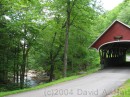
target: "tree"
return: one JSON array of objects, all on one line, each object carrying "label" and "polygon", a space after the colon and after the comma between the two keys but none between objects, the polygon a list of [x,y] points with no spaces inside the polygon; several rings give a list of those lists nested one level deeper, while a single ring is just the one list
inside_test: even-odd
[{"label": "tree", "polygon": [[[69,76],[83,70],[85,70],[88,68],[88,64],[92,64],[96,55],[91,54],[93,51],[86,49],[90,44],[90,42],[94,37],[91,32],[95,30],[91,28],[98,16],[99,16],[100,12],[97,7],[95,0],[48,0],[44,1],[28,0],[23,1],[8,1],[8,5],[4,5],[4,9],[3,7],[1,11],[0,32],[1,33],[0,44],[0,68],[0,72],[3,72],[2,74],[0,73],[0,80],[2,79],[7,80],[13,77],[13,82],[17,84],[20,88],[24,88],[25,76],[28,69],[41,69],[40,67],[48,73],[46,74],[50,77],[49,81],[63,77]],[[2,5],[3,4],[7,3],[2,1]],[[20,77],[20,82],[18,81]],[[95,32],[92,33],[95,34]]]},{"label": "tree", "polygon": [[130,15],[129,10],[130,6],[129,8],[130,5],[130,1],[124,1],[125,5],[126,5],[125,8],[123,8],[119,14],[118,19],[127,24],[130,25]]},{"label": "tree", "polygon": [[[83,58],[86,58],[86,55],[87,52],[85,51],[87,46],[88,46],[87,36],[89,36],[90,29],[89,28],[93,23],[92,19],[93,21],[98,13],[99,15],[99,13],[95,11],[93,2],[91,2],[87,0],[86,1],[76,0],[68,1],[68,6],[67,5],[67,1],[62,1],[57,0],[53,1],[48,1],[47,4],[49,7],[46,7],[48,13],[46,17],[49,17],[46,22],[47,26],[48,25],[46,29],[43,31],[47,34],[42,35],[41,41],[44,45],[46,47],[42,50],[43,52],[41,56],[43,57],[41,58],[43,63],[41,64],[45,64],[47,65],[43,68],[48,67],[51,69],[47,70],[48,68],[45,70],[49,71],[50,79],[51,80],[57,75],[52,74],[56,71],[62,72],[61,70],[65,71],[63,75],[66,76],[67,64],[66,62],[72,63],[78,59],[79,59],[80,56],[84,55],[85,57]],[[73,55],[68,55],[69,57],[67,62],[67,53],[66,51],[71,52],[67,50],[68,48],[68,38],[69,40],[71,44],[70,47],[72,47],[68,50],[74,50],[74,51],[78,56]],[[76,38],[79,36],[84,37],[83,39],[80,43],[80,41],[81,39],[78,40],[79,42],[76,42],[77,40]],[[79,65],[81,64],[85,64],[85,61],[79,60]],[[76,43],[78,44],[78,50],[76,49],[74,49]],[[80,52],[80,49],[82,49],[82,47],[80,47],[83,44],[83,50]],[[57,68],[60,70],[54,69],[58,67],[56,66],[60,66]],[[57,56],[54,58],[52,58],[52,56]],[[72,58],[74,59],[76,59],[72,62]],[[64,32],[67,32],[65,36]],[[74,37],[76,37],[74,41],[73,42]],[[63,67],[62,64],[65,63],[65,64]],[[81,55],[80,54],[78,55],[77,53],[81,53]],[[68,70],[70,67],[71,66],[68,66]],[[63,44],[64,46],[64,51],[63,48]],[[68,7],[69,6],[70,6],[69,10]],[[68,37],[69,37],[71,38],[69,39]],[[76,64],[75,64],[73,65],[78,65]],[[68,32],[70,31],[71,33]],[[49,59],[54,59],[52,60]],[[60,51],[59,49],[60,47]],[[58,50],[58,54],[57,52]],[[43,61],[44,59],[44,63]],[[53,75],[53,77],[51,76]],[[89,18],[86,18],[87,17]],[[43,38],[45,39],[42,39]],[[47,48],[49,49],[46,49]],[[81,58],[82,60],[82,57]],[[58,61],[60,62],[57,62]]]},{"label": "tree", "polygon": [[[7,9],[8,9],[4,15],[2,14],[6,21],[7,21],[5,25],[5,30],[1,33],[5,33],[3,38],[1,38],[5,41],[6,39],[8,47],[6,46],[5,52],[3,52],[4,56],[3,62],[5,62],[1,64],[3,65],[8,63],[10,65],[4,65],[7,67],[1,67],[3,68],[1,69],[6,68],[7,70],[4,69],[4,71],[6,72],[6,76],[9,72],[12,73],[13,73],[14,84],[17,77],[17,85],[18,83],[18,76],[20,76],[20,87],[23,88],[24,86],[25,71],[27,67],[27,63],[28,55],[30,49],[35,43],[36,36],[37,36],[40,31],[39,28],[40,30],[41,25],[40,20],[44,18],[40,17],[41,13],[42,15],[41,8],[41,4],[39,1],[35,1],[35,4],[33,0],[32,1],[28,1],[28,0],[26,1],[8,1],[9,5],[3,6]],[[9,58],[9,55],[13,55],[13,58]],[[10,68],[12,67],[11,71],[9,71],[8,72],[8,68]],[[5,58],[5,54],[7,53],[7,55]],[[8,78],[9,77],[6,77],[6,81]],[[3,4],[6,2],[2,2]],[[3,47],[2,50],[4,50]],[[5,43],[4,46],[6,45]],[[40,12],[40,16],[39,14]],[[7,61],[5,61],[6,59]],[[20,61],[21,60],[23,61]]]},{"label": "tree", "polygon": [[[64,45],[64,77],[66,77],[66,73],[67,73],[68,39],[69,39],[69,30],[70,30],[70,15],[71,15],[71,12],[72,11],[71,8],[70,8],[71,6],[70,6],[71,1],[70,0],[67,0],[67,10],[66,10],[67,13],[66,13],[67,15],[66,15],[67,17],[66,17],[66,36],[65,36],[65,45]],[[74,1],[73,2],[74,3]],[[73,6],[72,7],[73,7]]]}]

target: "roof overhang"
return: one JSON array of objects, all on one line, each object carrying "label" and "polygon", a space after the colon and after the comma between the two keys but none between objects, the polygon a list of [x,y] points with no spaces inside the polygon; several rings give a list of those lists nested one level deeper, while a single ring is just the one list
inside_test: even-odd
[{"label": "roof overhang", "polygon": [[109,49],[120,48],[129,49],[130,47],[130,40],[121,40],[119,41],[113,41],[102,44],[98,49],[98,50],[103,49]]}]

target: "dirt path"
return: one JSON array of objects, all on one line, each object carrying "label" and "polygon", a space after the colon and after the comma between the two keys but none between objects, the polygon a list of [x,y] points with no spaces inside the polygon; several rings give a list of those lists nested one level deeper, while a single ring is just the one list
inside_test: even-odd
[{"label": "dirt path", "polygon": [[116,68],[112,69],[106,69],[90,75],[74,80],[62,83],[49,87],[46,88],[33,91],[22,93],[14,95],[6,96],[9,97],[107,97],[105,96],[111,93],[111,92],[123,84],[126,80],[130,78],[130,68]]}]

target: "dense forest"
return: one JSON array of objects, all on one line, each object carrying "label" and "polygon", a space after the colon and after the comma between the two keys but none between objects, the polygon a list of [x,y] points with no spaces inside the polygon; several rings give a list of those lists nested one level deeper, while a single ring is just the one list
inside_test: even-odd
[{"label": "dense forest", "polygon": [[95,0],[2,0],[0,3],[0,84],[4,85],[11,84],[15,85],[21,88],[24,88],[25,77],[27,70],[45,71],[49,77],[49,81],[51,81],[65,77],[78,74],[78,72],[82,71],[86,71],[90,69],[100,67],[99,57],[97,51],[93,49],[89,49],[90,44],[106,29],[108,25],[110,25],[113,21],[117,19],[129,25],[130,25],[129,16],[129,10],[130,0],[126,0],[111,11],[107,11],[103,9],[100,3]]}]

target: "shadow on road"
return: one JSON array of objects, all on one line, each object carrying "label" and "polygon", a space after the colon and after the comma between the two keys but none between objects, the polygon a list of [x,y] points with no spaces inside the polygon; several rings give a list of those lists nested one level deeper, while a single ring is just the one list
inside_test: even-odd
[{"label": "shadow on road", "polygon": [[117,64],[111,65],[109,65],[103,69],[128,69],[129,68],[130,70],[130,62],[127,62],[122,64],[119,64],[115,65]]}]

